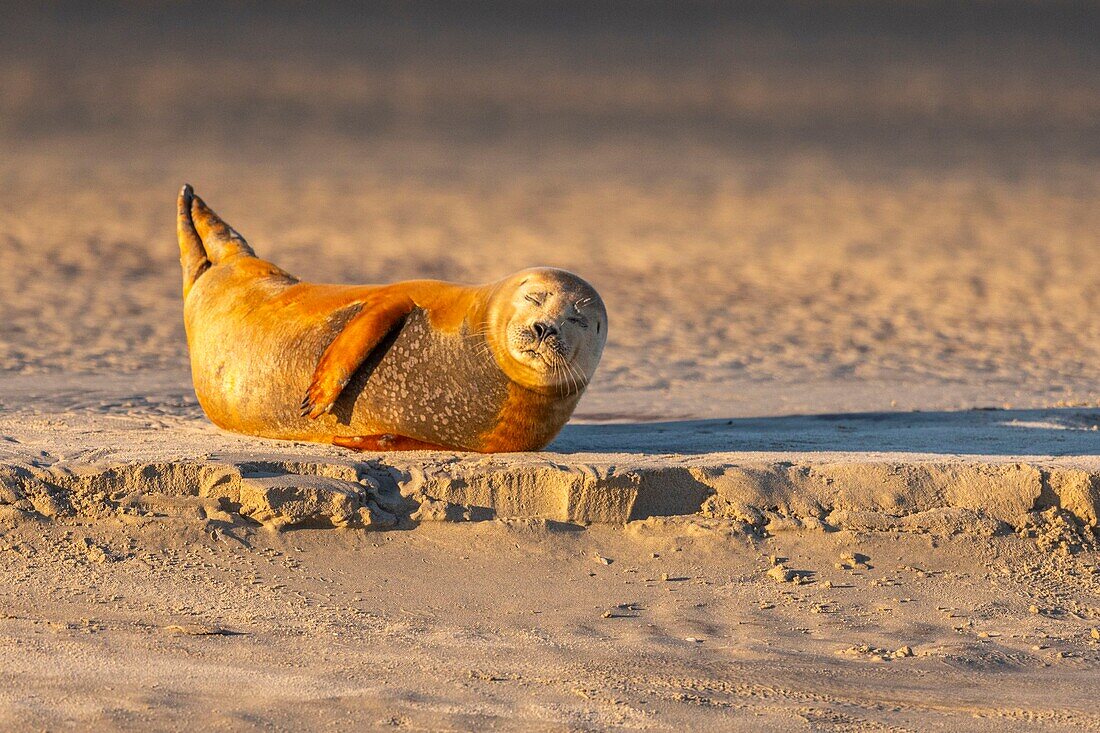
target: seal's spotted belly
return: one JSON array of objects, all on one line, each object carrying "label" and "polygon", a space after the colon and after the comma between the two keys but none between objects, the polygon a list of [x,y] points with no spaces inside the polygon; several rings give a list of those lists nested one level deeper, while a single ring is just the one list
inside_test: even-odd
[{"label": "seal's spotted belly", "polygon": [[339,422],[347,421],[354,426],[371,425],[381,432],[391,432],[426,442],[451,447],[476,446],[481,436],[492,430],[499,420],[500,407],[507,402],[509,380],[497,364],[484,337],[467,333],[447,334],[431,328],[426,312],[418,308],[413,311],[395,333],[391,333],[356,373],[333,410]]}]

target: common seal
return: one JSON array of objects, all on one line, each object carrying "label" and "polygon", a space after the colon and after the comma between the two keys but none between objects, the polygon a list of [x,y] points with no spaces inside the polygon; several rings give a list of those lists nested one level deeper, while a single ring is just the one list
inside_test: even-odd
[{"label": "common seal", "polygon": [[533,451],[549,443],[569,418],[600,360],[607,333],[607,313],[601,297],[587,282],[567,271],[550,268],[527,269],[486,285],[472,286],[429,280],[358,286],[305,283],[255,255],[254,250],[185,184],[179,195],[177,225],[183,273],[184,315],[195,391],[206,416],[223,429],[264,437],[330,443],[363,450],[448,449],[488,452]]}]

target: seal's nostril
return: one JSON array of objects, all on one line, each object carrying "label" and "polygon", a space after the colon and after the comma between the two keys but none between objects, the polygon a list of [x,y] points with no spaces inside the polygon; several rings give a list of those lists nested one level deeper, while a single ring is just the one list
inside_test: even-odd
[{"label": "seal's nostril", "polygon": [[541,322],[536,322],[532,324],[531,329],[535,336],[536,340],[539,344],[549,336],[557,333],[557,329],[552,325]]}]

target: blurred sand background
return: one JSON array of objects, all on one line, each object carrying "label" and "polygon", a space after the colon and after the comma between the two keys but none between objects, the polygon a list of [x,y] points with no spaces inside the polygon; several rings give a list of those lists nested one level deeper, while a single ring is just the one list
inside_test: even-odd
[{"label": "blurred sand background", "polygon": [[359,282],[425,277],[481,282],[536,263],[566,267],[591,280],[605,296],[612,320],[605,361],[581,415],[717,416],[833,410],[1095,403],[1100,396],[1100,247],[1100,70],[1095,6],[1004,4],[579,4],[553,9],[534,4],[377,6],[359,10],[278,4],[263,9],[198,5],[55,5],[5,14],[0,55],[0,264],[0,368],[9,375],[187,369],[172,226],[174,192],[188,180],[264,255],[307,280]]},{"label": "blurred sand background", "polygon": [[[5,4],[0,11],[0,686],[0,728],[19,730],[277,729],[546,730],[1099,730],[1100,710],[1093,690],[1100,665],[1100,518],[1100,5],[1056,2],[505,3],[233,4]],[[481,282],[536,263],[573,269],[601,290],[610,312],[610,340],[598,375],[553,452],[491,459],[429,454],[373,457],[227,435],[208,425],[190,389],[174,229],[174,195],[186,180],[265,257],[307,280],[360,283],[426,277]],[[354,489],[363,507],[390,491],[399,530],[337,529],[330,498]],[[270,531],[276,483],[290,496],[302,528]],[[606,504],[642,484],[650,494],[607,525]],[[587,497],[592,513],[548,510]],[[228,465],[233,481],[198,485]],[[681,513],[660,502],[696,499]],[[481,487],[493,500],[462,503]]]}]

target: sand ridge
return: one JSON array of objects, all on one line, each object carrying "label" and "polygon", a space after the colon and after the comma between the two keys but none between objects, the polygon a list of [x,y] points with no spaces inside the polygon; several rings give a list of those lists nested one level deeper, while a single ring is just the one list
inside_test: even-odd
[{"label": "sand ridge", "polygon": [[[191,504],[196,519],[229,514],[270,525],[389,526],[419,519],[539,518],[565,522],[621,524],[656,516],[702,515],[735,519],[760,530],[775,522],[825,529],[879,525],[893,528],[925,512],[975,513],[1008,527],[1022,527],[1031,512],[1055,508],[1085,528],[1098,526],[1100,514],[1100,464],[1093,449],[1100,412],[1094,409],[982,410],[954,413],[881,413],[654,423],[576,424],[568,426],[546,452],[485,456],[444,452],[357,454],[329,446],[253,439],[217,430],[203,417],[186,385],[162,382],[157,390],[90,377],[73,383],[73,391],[33,395],[32,406],[15,407],[0,423],[0,479],[12,521],[22,512],[109,517],[134,513],[133,506],[165,501]],[[0,404],[16,404],[26,392],[18,387],[0,390]],[[986,533],[986,525],[977,521],[974,531]]]}]

